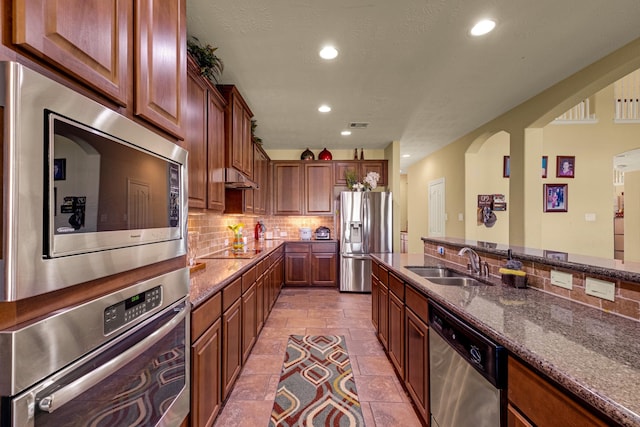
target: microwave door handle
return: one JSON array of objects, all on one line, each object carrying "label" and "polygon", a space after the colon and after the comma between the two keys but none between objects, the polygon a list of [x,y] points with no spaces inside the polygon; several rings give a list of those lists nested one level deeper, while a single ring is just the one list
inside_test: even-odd
[{"label": "microwave door handle", "polygon": [[38,403],[38,408],[42,411],[51,413],[62,406],[116,372],[162,339],[184,319],[186,318],[188,311],[185,305],[179,313],[163,326],[159,328],[146,338],[110,361],[52,393],[40,399]]}]

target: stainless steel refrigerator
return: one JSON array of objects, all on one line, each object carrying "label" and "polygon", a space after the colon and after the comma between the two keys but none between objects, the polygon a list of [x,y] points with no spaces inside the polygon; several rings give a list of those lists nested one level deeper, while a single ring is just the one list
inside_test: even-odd
[{"label": "stainless steel refrigerator", "polygon": [[340,291],[347,292],[371,292],[371,259],[369,254],[393,252],[392,233],[392,194],[388,192],[342,192],[340,200]]}]

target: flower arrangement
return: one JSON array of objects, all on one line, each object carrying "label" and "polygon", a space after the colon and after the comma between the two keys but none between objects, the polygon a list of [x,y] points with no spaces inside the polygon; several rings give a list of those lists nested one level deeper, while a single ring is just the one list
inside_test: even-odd
[{"label": "flower arrangement", "polygon": [[244,245],[243,237],[242,232],[244,225],[243,223],[237,223],[239,224],[232,225],[228,225],[228,228],[234,233],[233,248],[235,250],[242,249]]},{"label": "flower arrangement", "polygon": [[348,188],[353,191],[370,191],[377,188],[377,183],[380,177],[379,173],[372,171],[368,172],[363,181],[361,182],[358,181],[355,171],[346,169],[345,174],[345,178]]}]

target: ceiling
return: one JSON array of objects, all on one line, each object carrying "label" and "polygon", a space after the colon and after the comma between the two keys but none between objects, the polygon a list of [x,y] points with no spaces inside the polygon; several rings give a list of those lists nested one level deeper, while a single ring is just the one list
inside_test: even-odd
[{"label": "ceiling", "polygon": [[[263,139],[265,149],[347,149],[384,149],[391,141],[400,141],[401,161],[402,169],[514,107],[548,87],[640,36],[640,1],[634,0],[305,0],[187,0],[187,33],[219,49],[215,52],[225,64],[222,83],[236,84],[257,119],[256,135]],[[470,28],[478,19],[493,18],[498,24],[493,32],[478,38],[469,35]],[[320,58],[318,52],[325,44],[334,44],[339,51],[339,57],[328,61]],[[351,122],[369,122],[367,129],[355,129],[348,138],[340,134]],[[321,104],[331,105],[332,111],[324,114],[317,111]]]}]

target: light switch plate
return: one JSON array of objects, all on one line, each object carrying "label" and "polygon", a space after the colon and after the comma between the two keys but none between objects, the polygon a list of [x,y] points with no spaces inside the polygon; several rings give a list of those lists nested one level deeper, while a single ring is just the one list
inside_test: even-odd
[{"label": "light switch plate", "polygon": [[550,274],[551,284],[557,286],[567,289],[572,290],[572,274],[559,271],[555,270],[551,270]]},{"label": "light switch plate", "polygon": [[610,301],[614,301],[615,297],[615,283],[592,278],[586,278],[586,293],[593,296]]},{"label": "light switch plate", "polygon": [[458,213],[458,221],[464,221],[464,214],[462,213]]},{"label": "light switch plate", "polygon": [[596,214],[594,213],[585,213],[585,221],[590,222],[595,222],[596,220]]}]

